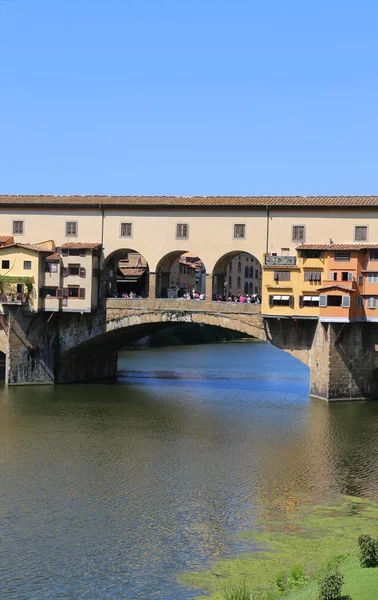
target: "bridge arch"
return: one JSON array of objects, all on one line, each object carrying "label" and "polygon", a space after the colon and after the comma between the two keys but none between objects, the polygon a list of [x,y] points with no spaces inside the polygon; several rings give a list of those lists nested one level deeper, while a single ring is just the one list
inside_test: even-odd
[{"label": "bridge arch", "polygon": [[231,295],[244,294],[251,296],[258,295],[261,299],[262,291],[262,265],[256,256],[249,252],[243,252],[232,250],[221,256],[214,265],[212,273],[212,291],[214,299]]},{"label": "bridge arch", "polygon": [[149,293],[149,264],[143,255],[136,250],[130,247],[124,247],[116,250],[109,254],[104,260],[101,273],[102,289],[102,297],[121,297],[126,294],[128,295],[132,293],[136,297],[147,298]]},{"label": "bridge arch", "polygon": [[192,293],[193,289],[199,294],[206,292],[206,268],[201,258],[194,252],[186,250],[173,250],[162,257],[158,262],[156,268],[156,298],[168,297],[168,289],[176,297],[186,292]]}]

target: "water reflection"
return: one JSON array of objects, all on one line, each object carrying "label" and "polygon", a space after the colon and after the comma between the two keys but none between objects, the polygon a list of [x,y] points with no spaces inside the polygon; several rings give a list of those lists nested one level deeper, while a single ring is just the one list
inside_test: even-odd
[{"label": "water reflection", "polygon": [[122,371],[117,385],[102,384],[31,388],[0,389],[0,469],[2,538],[0,548],[1,566],[6,598],[145,598],[194,598],[195,592],[179,587],[177,574],[191,568],[201,568],[209,559],[249,547],[234,534],[255,524],[256,517],[293,513],[300,502],[317,502],[339,492],[377,498],[378,403],[331,405],[308,399],[308,372],[302,364],[269,346],[258,344],[223,344],[215,346],[187,347],[124,353],[120,364]]}]

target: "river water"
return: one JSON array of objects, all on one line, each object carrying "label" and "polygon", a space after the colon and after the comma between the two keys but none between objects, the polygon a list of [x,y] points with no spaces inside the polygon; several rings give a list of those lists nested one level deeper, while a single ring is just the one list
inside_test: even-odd
[{"label": "river water", "polygon": [[61,386],[0,388],[0,568],[1,598],[6,600],[107,599],[191,599],[199,593],[180,585],[177,576],[193,569],[206,568],[211,560],[249,549],[236,534],[255,525],[256,516],[269,515],[292,498],[306,498],[306,502],[315,502],[344,493],[378,500],[378,403],[326,404],[308,397],[308,368],[270,345],[253,343],[230,343],[217,345],[189,346],[122,352],[118,382]]}]

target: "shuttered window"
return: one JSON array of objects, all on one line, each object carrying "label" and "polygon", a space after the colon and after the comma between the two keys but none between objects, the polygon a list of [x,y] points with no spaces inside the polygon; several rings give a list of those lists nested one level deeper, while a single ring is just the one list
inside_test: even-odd
[{"label": "shuttered window", "polygon": [[292,228],[292,241],[296,243],[302,243],[306,241],[306,229],[304,225],[293,225]]},{"label": "shuttered window", "polygon": [[305,271],[304,274],[304,281],[313,281],[320,282],[321,280],[321,272],[319,271]]},{"label": "shuttered window", "polygon": [[371,296],[367,298],[367,308],[374,309],[377,307],[377,297],[375,296]]},{"label": "shuttered window", "polygon": [[342,298],[342,307],[347,308],[351,307],[350,306],[350,296],[346,295],[343,295]]},{"label": "shuttered window", "polygon": [[176,227],[176,238],[179,239],[188,239],[189,237],[189,225],[187,224],[177,224]]},{"label": "shuttered window", "polygon": [[245,224],[234,224],[234,238],[237,239],[243,239],[247,236],[245,234],[246,232],[246,228]]},{"label": "shuttered window", "polygon": [[130,222],[123,222],[122,224],[121,222],[121,227],[120,236],[122,237],[126,237],[131,238],[132,236],[132,223]]},{"label": "shuttered window", "polygon": [[354,240],[357,241],[367,241],[368,237],[367,232],[368,234],[367,227],[368,226],[355,226],[354,235]]},{"label": "shuttered window", "polygon": [[290,281],[290,276],[291,278],[290,271],[275,271],[274,274],[274,280],[277,281]]},{"label": "shuttered window", "polygon": [[66,222],[66,236],[76,237],[78,233],[78,226],[77,222]]},{"label": "shuttered window", "polygon": [[327,296],[325,295],[320,295],[319,298],[319,307],[327,307]]}]

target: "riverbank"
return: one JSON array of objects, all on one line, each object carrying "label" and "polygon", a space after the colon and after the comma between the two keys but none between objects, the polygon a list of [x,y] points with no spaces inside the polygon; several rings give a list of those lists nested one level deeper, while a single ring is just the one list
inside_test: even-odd
[{"label": "riverbank", "polygon": [[[341,569],[345,576],[344,594],[349,594],[353,600],[376,600],[378,592],[378,569],[361,569],[358,564],[357,555],[357,537],[365,531],[377,535],[378,505],[367,500],[345,497],[336,503],[323,506],[304,507],[296,498],[287,507],[286,514],[282,514],[280,519],[269,520],[260,516],[256,530],[240,534],[241,539],[251,542],[254,552],[244,554],[215,562],[209,570],[202,572],[198,571],[184,575],[180,580],[193,588],[206,590],[213,600],[222,600],[226,589],[237,586],[243,581],[258,594],[259,600],[271,600],[281,597],[291,600],[312,600],[316,597],[318,574],[324,571],[328,561],[334,561],[336,557],[340,557]],[[276,581],[280,574],[284,577],[289,576],[293,568],[297,572],[302,572],[307,582],[300,590],[287,590],[286,595],[280,596]]]}]

